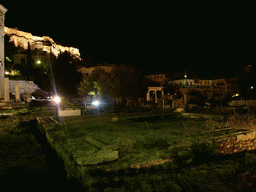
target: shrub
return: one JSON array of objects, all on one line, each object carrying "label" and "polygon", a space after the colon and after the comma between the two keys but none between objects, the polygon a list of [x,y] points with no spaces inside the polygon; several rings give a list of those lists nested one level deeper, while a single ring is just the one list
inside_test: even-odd
[{"label": "shrub", "polygon": [[193,151],[189,148],[184,149],[185,148],[177,146],[169,148],[170,150],[171,148],[171,153],[173,157],[174,155],[174,161],[173,161],[174,163],[179,165],[182,166],[189,164],[193,162],[195,158]]},{"label": "shrub", "polygon": [[208,140],[197,141],[193,142],[191,146],[194,156],[195,154],[195,159],[196,161],[201,163],[207,161],[211,160],[212,156],[219,155],[219,150],[218,152],[217,146],[214,139],[213,138],[212,142],[206,141]]}]

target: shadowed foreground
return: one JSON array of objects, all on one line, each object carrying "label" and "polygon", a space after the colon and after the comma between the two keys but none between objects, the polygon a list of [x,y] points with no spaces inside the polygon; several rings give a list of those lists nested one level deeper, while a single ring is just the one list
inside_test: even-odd
[{"label": "shadowed foreground", "polygon": [[[41,189],[66,189],[70,188],[74,189],[74,185],[71,184],[71,181],[68,182],[65,175],[63,164],[56,155],[56,154],[49,150],[46,150],[46,146],[40,146],[36,141],[33,135],[29,133],[24,134],[9,134],[0,136],[0,183],[1,187],[6,187],[6,189],[35,189],[39,187]],[[76,183],[75,186],[79,186]]]}]

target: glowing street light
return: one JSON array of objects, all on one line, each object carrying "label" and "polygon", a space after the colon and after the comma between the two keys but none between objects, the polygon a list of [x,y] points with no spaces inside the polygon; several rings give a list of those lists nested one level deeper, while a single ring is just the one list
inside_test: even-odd
[{"label": "glowing street light", "polygon": [[94,101],[93,100],[92,105],[97,106],[99,105],[99,101]]},{"label": "glowing street light", "polygon": [[55,96],[53,100],[54,101],[58,104],[58,102],[59,104],[61,100],[59,96]]},{"label": "glowing street light", "polygon": [[40,64],[41,64],[41,61],[39,60],[35,63]]}]

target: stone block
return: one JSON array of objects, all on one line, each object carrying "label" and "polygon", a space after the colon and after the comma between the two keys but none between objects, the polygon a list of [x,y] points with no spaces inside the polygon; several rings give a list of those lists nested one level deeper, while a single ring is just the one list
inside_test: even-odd
[{"label": "stone block", "polygon": [[244,106],[246,104],[245,100],[233,100],[227,103],[229,104],[227,105],[232,106]]},{"label": "stone block", "polygon": [[254,140],[255,138],[255,132],[251,132],[253,133],[247,133],[246,135],[242,134],[241,135],[237,135],[237,140],[238,142],[243,141]]},{"label": "stone block", "polygon": [[88,143],[93,146],[99,150],[107,150],[107,149],[111,150],[111,146],[106,145],[101,142],[94,139],[90,137],[86,136],[83,138],[83,142],[84,140],[87,144]]},{"label": "stone block", "polygon": [[184,108],[177,108],[173,111],[176,112],[185,112]]},{"label": "stone block", "polygon": [[253,146],[255,144],[251,143],[248,143],[247,146]]},{"label": "stone block", "polygon": [[60,110],[62,109],[58,110],[58,115],[59,117],[70,116],[81,116],[81,110],[80,109],[76,109],[72,110],[74,109],[69,110],[71,109],[67,110]]},{"label": "stone block", "polygon": [[108,161],[112,161],[118,159],[118,151],[108,150],[100,150],[99,152],[93,153],[89,155],[81,156],[80,157],[76,159],[76,162],[81,165],[88,165],[95,164]]},{"label": "stone block", "polygon": [[245,148],[248,150],[252,150],[252,148],[250,147]]}]

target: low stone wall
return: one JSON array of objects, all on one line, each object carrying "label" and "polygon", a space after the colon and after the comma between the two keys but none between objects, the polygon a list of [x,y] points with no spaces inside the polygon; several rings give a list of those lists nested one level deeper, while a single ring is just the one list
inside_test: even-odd
[{"label": "low stone wall", "polygon": [[229,106],[235,106],[233,107],[237,106],[235,107],[242,106],[246,106],[251,107],[252,106],[256,106],[256,100],[233,100],[229,102],[228,103]]},{"label": "low stone wall", "polygon": [[246,151],[255,150],[256,148],[256,131],[251,132],[237,133],[235,133],[237,134],[230,137],[226,136],[222,136],[222,138],[216,138],[216,143],[218,147],[219,152],[222,154],[230,154],[242,152],[246,150]]},{"label": "low stone wall", "polygon": [[10,93],[15,94],[15,83],[18,82],[19,84],[20,93],[21,95],[26,94],[24,95],[29,95],[33,92],[38,89],[40,89],[33,81],[17,80],[9,80],[9,83]]},{"label": "low stone wall", "polygon": [[58,110],[58,115],[59,117],[70,116],[81,116],[81,110],[79,109],[68,108],[64,110]]}]

